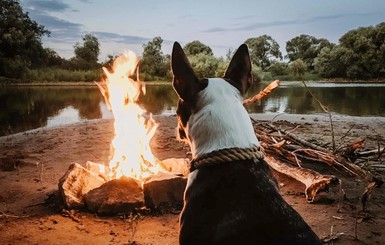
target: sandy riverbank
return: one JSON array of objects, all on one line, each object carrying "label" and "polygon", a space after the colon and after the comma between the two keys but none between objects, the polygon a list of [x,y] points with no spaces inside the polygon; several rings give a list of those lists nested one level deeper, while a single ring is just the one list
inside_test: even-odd
[{"label": "sandy riverbank", "polygon": [[[83,164],[88,160],[96,162],[107,162],[110,144],[113,134],[112,120],[97,120],[63,127],[43,128],[0,138],[0,244],[126,244],[130,241],[136,241],[136,244],[177,244],[178,232],[178,214],[170,213],[159,215],[152,214],[143,215],[137,224],[136,231],[132,232],[133,221],[126,217],[100,217],[83,211],[63,212],[45,204],[48,196],[56,190],[58,181],[72,162]],[[341,212],[337,212],[337,202],[332,194],[327,195],[314,204],[306,203],[303,193],[304,188],[302,184],[283,176],[278,176],[283,196],[304,218],[321,238],[333,233],[343,232],[346,234],[334,243],[339,244],[385,244],[385,234],[383,228],[385,224],[385,188],[375,190],[369,205],[369,211],[363,217],[358,219],[357,230],[358,241],[354,239],[357,212],[352,204],[358,203],[358,199],[364,188],[364,183],[360,180],[341,176],[344,188],[350,201],[345,203]],[[367,138],[367,149],[372,149],[379,144],[383,147],[385,143],[385,118],[373,117],[356,117],[334,116],[334,129],[337,141],[343,137],[343,143],[358,138]],[[277,126],[287,129],[294,129],[293,133],[310,141],[316,141],[327,146],[331,142],[330,125],[326,115],[275,115],[251,115],[256,120],[273,120]],[[151,144],[154,154],[160,159],[186,157],[189,147],[175,139],[176,116],[156,116],[155,120],[159,122],[160,126]],[[383,172],[377,173],[385,177]],[[346,134],[350,128],[350,134]]]}]

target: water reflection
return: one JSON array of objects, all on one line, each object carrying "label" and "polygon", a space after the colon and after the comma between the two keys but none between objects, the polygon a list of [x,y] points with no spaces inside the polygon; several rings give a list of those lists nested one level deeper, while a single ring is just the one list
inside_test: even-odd
[{"label": "water reflection", "polygon": [[[47,127],[101,118],[112,118],[112,114],[108,110],[103,98],[96,86],[50,87],[1,87],[0,92],[0,102],[3,106],[0,112],[0,136],[40,127]],[[345,115],[366,116],[385,116],[385,84],[344,84],[322,83],[306,83],[314,95],[325,105],[329,107],[332,112]],[[290,82],[283,82],[280,87],[272,92],[266,99],[259,103],[246,107],[250,113],[295,113],[302,114],[323,113],[322,109],[303,86],[302,83]],[[177,101],[177,97],[171,85],[152,85],[147,87],[147,94],[140,98],[141,104],[150,114],[174,114]],[[267,84],[255,84],[245,97],[251,97]]]}]

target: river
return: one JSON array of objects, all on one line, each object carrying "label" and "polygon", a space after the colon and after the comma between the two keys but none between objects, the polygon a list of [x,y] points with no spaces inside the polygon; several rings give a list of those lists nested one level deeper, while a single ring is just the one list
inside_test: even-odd
[{"label": "river", "polygon": [[[2,106],[0,113],[0,135],[7,135],[36,128],[57,126],[96,119],[103,119],[114,118],[108,110],[103,98],[96,86],[8,86],[0,88],[0,102]],[[313,96],[309,92],[301,82],[282,82],[280,86],[269,95],[261,102],[247,107],[248,113],[273,113],[306,114],[324,113],[320,105],[313,97],[317,98],[323,105],[327,106],[332,114],[355,116],[370,116],[385,117],[385,83],[344,83],[310,82],[306,83]],[[141,103],[148,113],[174,115],[177,102],[177,96],[170,85],[148,85],[147,94],[140,98]],[[251,88],[245,98],[251,97],[267,84],[258,84]]]}]

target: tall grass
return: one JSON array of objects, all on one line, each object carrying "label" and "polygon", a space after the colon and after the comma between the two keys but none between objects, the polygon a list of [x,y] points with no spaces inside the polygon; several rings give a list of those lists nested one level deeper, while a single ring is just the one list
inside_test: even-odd
[{"label": "tall grass", "polygon": [[34,82],[89,82],[96,81],[100,80],[101,74],[102,74],[100,69],[90,70],[68,70],[60,68],[44,68],[38,69],[28,70],[25,76],[25,79]]}]

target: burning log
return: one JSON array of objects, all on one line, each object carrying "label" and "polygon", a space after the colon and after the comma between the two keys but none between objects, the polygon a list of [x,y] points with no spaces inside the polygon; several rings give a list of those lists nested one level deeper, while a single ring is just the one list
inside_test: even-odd
[{"label": "burning log", "polygon": [[161,172],[150,176],[140,181],[130,177],[123,176],[117,179],[110,179],[108,174],[112,171],[105,165],[88,161],[85,168],[76,163],[71,165],[68,171],[60,178],[59,185],[59,191],[66,207],[69,209],[77,209],[85,207],[91,212],[95,212],[101,215],[112,215],[130,212],[138,208],[146,207],[154,209],[174,208],[178,209],[182,207],[184,191],[187,182],[187,178],[180,172],[185,172],[187,168],[186,159],[179,159],[173,158],[157,162],[174,172]]}]

